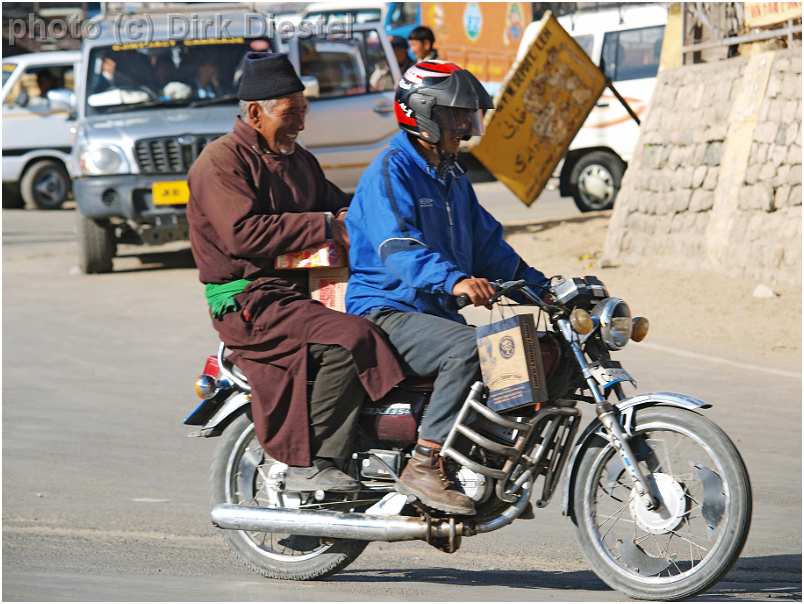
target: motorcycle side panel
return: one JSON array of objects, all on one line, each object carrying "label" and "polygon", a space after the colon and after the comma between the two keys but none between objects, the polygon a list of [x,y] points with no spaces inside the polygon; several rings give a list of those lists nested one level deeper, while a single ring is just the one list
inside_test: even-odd
[{"label": "motorcycle side panel", "polygon": [[[621,401],[615,405],[624,420],[624,428],[626,433],[630,433],[632,419],[631,414],[634,409],[651,405],[672,406],[692,410],[709,408],[713,405],[699,399],[683,394],[668,392],[658,392],[638,395]],[[592,436],[603,428],[601,422],[596,418],[586,428],[577,441],[568,463],[567,476],[563,488],[562,515],[571,517],[574,482],[578,464],[580,460],[580,453]]]}]

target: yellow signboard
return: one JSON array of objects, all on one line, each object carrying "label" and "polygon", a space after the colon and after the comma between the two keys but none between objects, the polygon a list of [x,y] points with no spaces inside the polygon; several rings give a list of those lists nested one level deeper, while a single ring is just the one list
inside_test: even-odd
[{"label": "yellow signboard", "polygon": [[505,184],[523,203],[530,206],[545,187],[553,171],[605,88],[605,77],[588,56],[548,11],[539,23],[539,31],[527,53],[511,70],[495,98],[495,109],[486,116],[486,133],[472,152],[496,178]]},{"label": "yellow signboard", "polygon": [[745,25],[749,28],[765,27],[771,25],[775,25],[790,20],[801,19],[802,15],[801,3],[793,2],[744,2],[745,18]]}]

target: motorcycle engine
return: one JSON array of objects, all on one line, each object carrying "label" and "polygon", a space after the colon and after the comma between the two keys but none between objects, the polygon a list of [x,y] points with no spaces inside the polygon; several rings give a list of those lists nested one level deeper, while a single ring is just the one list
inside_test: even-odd
[{"label": "motorcycle engine", "polygon": [[492,492],[492,484],[490,479],[462,465],[459,470],[455,473],[455,481],[460,490],[476,502],[481,503],[487,500]]}]

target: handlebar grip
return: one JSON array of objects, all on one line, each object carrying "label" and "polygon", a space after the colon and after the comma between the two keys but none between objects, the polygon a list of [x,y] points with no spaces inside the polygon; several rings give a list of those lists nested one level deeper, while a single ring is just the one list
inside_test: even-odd
[{"label": "handlebar grip", "polygon": [[456,298],[456,302],[459,309],[461,309],[471,304],[470,298],[465,294],[461,294]]}]

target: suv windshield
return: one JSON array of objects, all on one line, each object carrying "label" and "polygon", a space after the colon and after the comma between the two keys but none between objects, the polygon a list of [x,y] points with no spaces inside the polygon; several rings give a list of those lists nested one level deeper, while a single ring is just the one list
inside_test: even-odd
[{"label": "suv windshield", "polygon": [[160,107],[186,106],[192,104],[235,103],[243,59],[248,51],[269,51],[273,48],[267,38],[198,39],[157,41],[148,43],[128,43],[94,48],[90,53],[86,94],[86,111],[87,115]]}]

